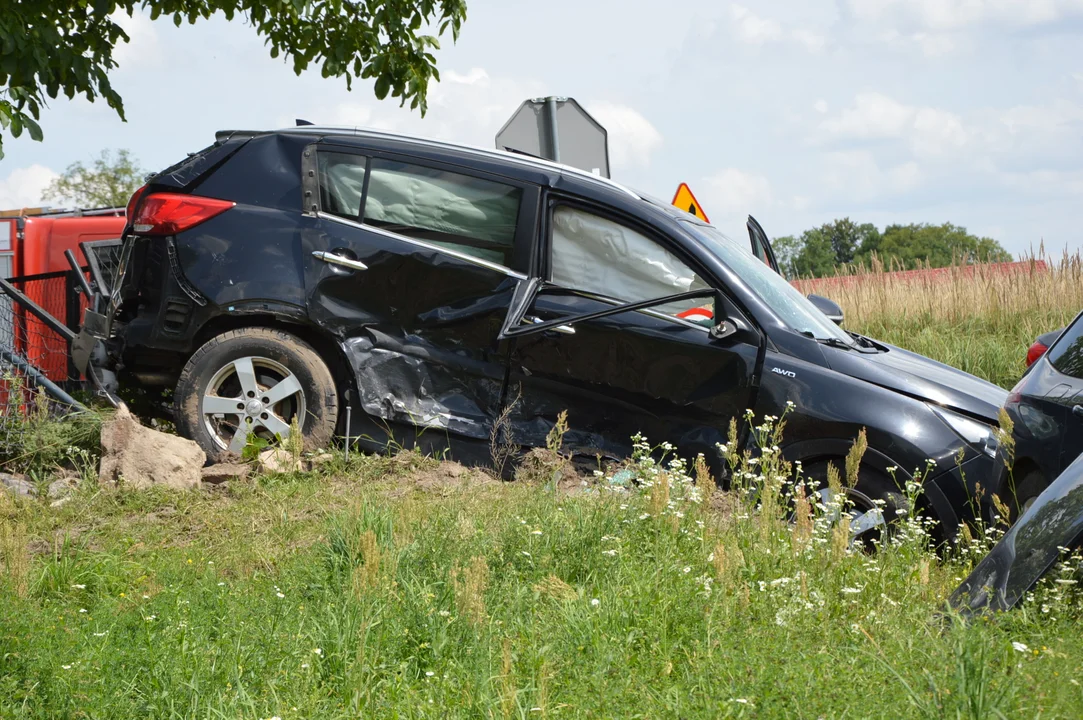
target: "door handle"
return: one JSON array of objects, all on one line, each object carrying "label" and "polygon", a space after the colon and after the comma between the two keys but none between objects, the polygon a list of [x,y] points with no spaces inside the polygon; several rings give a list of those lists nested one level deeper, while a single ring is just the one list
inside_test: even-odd
[{"label": "door handle", "polygon": [[[564,334],[570,335],[574,335],[576,332],[572,326],[566,325],[561,325],[551,328],[551,330]],[[535,316],[524,317],[524,321],[531,324],[539,324],[545,321]]]},{"label": "door handle", "polygon": [[368,266],[359,261],[329,252],[325,251],[313,251],[312,256],[320,260],[354,270],[367,270]]}]

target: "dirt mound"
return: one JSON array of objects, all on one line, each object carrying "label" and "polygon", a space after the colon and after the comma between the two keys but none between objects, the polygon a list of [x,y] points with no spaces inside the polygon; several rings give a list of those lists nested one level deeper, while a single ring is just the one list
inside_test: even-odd
[{"label": "dirt mound", "polygon": [[446,461],[431,467],[422,467],[414,469],[405,475],[405,482],[421,490],[430,492],[467,486],[494,484],[500,482],[485,471],[474,468],[469,468],[455,462]]}]

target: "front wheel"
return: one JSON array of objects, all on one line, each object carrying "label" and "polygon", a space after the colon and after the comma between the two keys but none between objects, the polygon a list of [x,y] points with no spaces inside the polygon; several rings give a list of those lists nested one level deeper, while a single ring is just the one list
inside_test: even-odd
[{"label": "front wheel", "polygon": [[296,420],[307,450],[322,447],[332,440],[338,417],[338,395],[333,378],[325,362],[308,344],[286,332],[268,328],[248,328],[227,332],[212,338],[190,358],[179,379],[175,394],[175,415],[178,432],[199,444],[211,462],[220,461],[232,455],[240,455],[247,445],[258,438],[270,444],[289,435],[292,421]]},{"label": "front wheel", "polygon": [[[908,502],[891,478],[861,466],[855,488],[843,488],[849,505],[847,511],[850,515],[850,541],[852,546],[872,549],[887,538],[901,511],[909,511]],[[827,462],[818,462],[805,468],[805,480],[814,488],[819,500],[826,506],[830,506],[832,498],[827,479]],[[844,474],[844,461],[840,459],[834,463],[840,474]]]}]

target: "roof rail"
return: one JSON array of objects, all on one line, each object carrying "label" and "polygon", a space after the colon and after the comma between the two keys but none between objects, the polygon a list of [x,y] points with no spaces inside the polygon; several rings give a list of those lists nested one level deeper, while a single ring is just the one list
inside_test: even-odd
[{"label": "roof rail", "polygon": [[310,125],[299,127],[287,128],[278,132],[294,132],[317,133],[330,131],[335,133],[350,134],[357,136],[396,139],[425,144],[431,147],[468,151],[487,156],[500,158],[526,165],[546,167],[604,184],[637,199],[641,199],[637,193],[617,182],[572,166],[559,163],[518,152],[501,149],[485,148],[470,145],[353,126]]}]

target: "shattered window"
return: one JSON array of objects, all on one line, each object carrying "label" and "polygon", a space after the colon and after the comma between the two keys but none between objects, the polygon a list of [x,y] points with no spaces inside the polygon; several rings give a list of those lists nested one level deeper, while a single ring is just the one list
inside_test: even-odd
[{"label": "shattered window", "polygon": [[[708,287],[689,266],[654,240],[633,229],[609,219],[567,206],[558,206],[552,214],[552,281],[558,285],[628,302],[649,300]],[[713,314],[713,302],[704,298],[658,306],[653,310],[709,324]]]},{"label": "shattered window", "polygon": [[366,157],[348,154],[320,152],[318,156],[321,204],[321,209],[325,212],[356,220],[360,214],[361,202],[364,185]]},{"label": "shattered window", "polygon": [[471,176],[383,159],[373,159],[364,210],[364,223],[418,239],[508,267],[514,240],[522,192],[519,188]]}]

